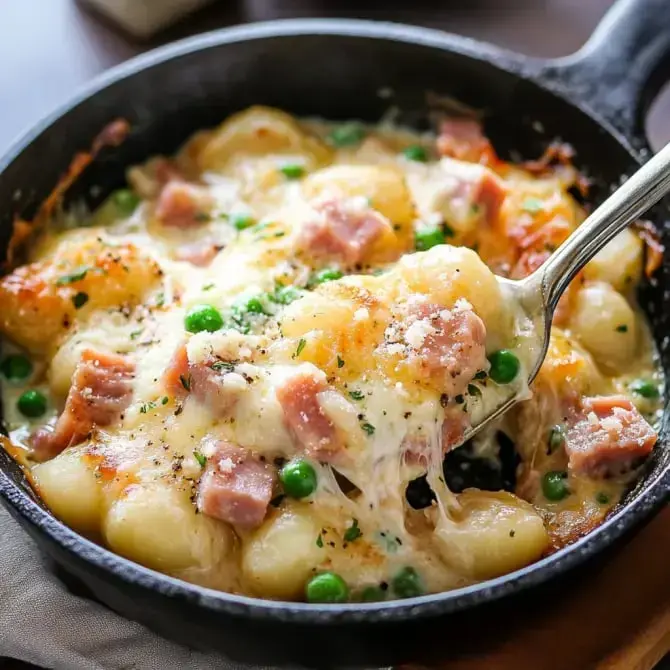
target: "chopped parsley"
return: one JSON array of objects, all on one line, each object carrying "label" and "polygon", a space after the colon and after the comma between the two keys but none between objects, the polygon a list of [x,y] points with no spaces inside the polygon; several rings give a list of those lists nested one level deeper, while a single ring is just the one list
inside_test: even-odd
[{"label": "chopped parsley", "polygon": [[319,533],[319,534],[316,541],[316,546],[320,548],[323,548],[324,544],[323,542],[322,533]]},{"label": "chopped parsley", "polygon": [[230,220],[233,226],[236,230],[241,231],[251,227],[255,225],[256,221],[252,216],[244,214],[237,214],[231,216]]},{"label": "chopped parsley", "polygon": [[362,536],[362,532],[358,525],[358,520],[354,517],[352,524],[345,532],[343,537],[346,542],[352,542]]},{"label": "chopped parsley", "polygon": [[353,390],[349,392],[350,397],[354,400],[358,401],[363,399],[364,397],[364,393],[358,390]]},{"label": "chopped parsley", "polygon": [[345,364],[345,362],[338,354],[337,359],[337,365],[338,369],[341,369]]},{"label": "chopped parsley", "polygon": [[564,426],[559,423],[551,428],[548,440],[548,455],[563,447],[566,439],[566,434]]},{"label": "chopped parsley", "polygon": [[625,324],[621,324],[616,327],[616,332],[623,333],[629,332],[628,331],[628,326]]},{"label": "chopped parsley", "polygon": [[294,356],[294,358],[300,356],[306,345],[306,341],[304,338],[300,338]]},{"label": "chopped parsley", "polygon": [[156,306],[159,307],[163,307],[165,303],[165,296],[163,292],[160,292],[156,297]]},{"label": "chopped parsley", "polygon": [[130,333],[130,339],[134,341],[140,337],[143,331],[141,328]]},{"label": "chopped parsley", "polygon": [[169,401],[169,400],[168,396],[163,396],[162,400],[161,398],[161,403],[162,405],[166,405]]},{"label": "chopped parsley", "polygon": [[280,171],[286,178],[291,180],[298,179],[304,176],[305,172],[304,166],[297,164],[286,164],[281,167]]},{"label": "chopped parsley", "polygon": [[195,221],[200,222],[208,222],[212,219],[211,218],[210,214],[200,211],[201,212],[197,212],[194,216]]},{"label": "chopped parsley", "polygon": [[199,464],[203,469],[206,465],[207,460],[204,454],[197,450],[194,450],[193,454]]},{"label": "chopped parsley", "polygon": [[609,497],[606,493],[601,491],[596,494],[596,500],[598,504],[605,505],[609,503],[610,502],[610,498]]},{"label": "chopped parsley", "polygon": [[191,389],[191,376],[189,375],[180,375],[179,379],[181,384],[186,391],[190,391]]},{"label": "chopped parsley", "polygon": [[216,361],[211,365],[211,369],[217,371],[234,372],[234,363],[227,361]]},{"label": "chopped parsley", "polygon": [[56,281],[56,285],[60,286],[67,285],[83,280],[91,269],[89,266],[82,266],[69,273],[60,277]]},{"label": "chopped parsley", "polygon": [[140,408],[140,413],[145,414],[156,407],[156,403],[152,401],[147,403],[143,403]]},{"label": "chopped parsley", "polygon": [[539,198],[529,197],[524,200],[522,204],[522,209],[527,212],[531,214],[536,214],[544,209],[544,203]]},{"label": "chopped parsley", "polygon": [[213,283],[208,283],[202,287],[202,291],[208,291],[214,288],[215,284]]},{"label": "chopped parsley", "polygon": [[375,432],[375,427],[371,424],[367,422],[365,422],[361,424],[361,428],[370,436],[374,434]]},{"label": "chopped parsley", "polygon": [[473,396],[481,396],[481,391],[478,386],[477,386],[473,384],[469,384],[467,388],[468,393]]},{"label": "chopped parsley", "polygon": [[268,299],[276,304],[287,305],[300,298],[302,294],[300,290],[293,286],[284,286],[278,283],[273,293],[268,294]]},{"label": "chopped parsley", "polygon": [[72,297],[72,303],[76,309],[80,309],[82,307],[88,302],[89,298],[88,294],[81,291],[77,293]]}]

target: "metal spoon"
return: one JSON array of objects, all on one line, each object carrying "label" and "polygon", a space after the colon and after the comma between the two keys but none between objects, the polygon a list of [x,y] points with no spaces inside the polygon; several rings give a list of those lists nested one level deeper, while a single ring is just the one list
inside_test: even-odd
[{"label": "metal spoon", "polygon": [[[500,277],[498,281],[502,284],[510,300],[517,300],[542,334],[536,358],[529,375],[529,384],[536,377],[547,353],[552,317],[559,299],[577,273],[613,238],[642,215],[670,191],[670,143],[642,167],[596,209],[545,262],[541,267],[524,279],[515,281]],[[500,405],[482,421],[468,430],[463,438],[467,440],[491,423],[519,401],[518,395],[514,395]]]}]

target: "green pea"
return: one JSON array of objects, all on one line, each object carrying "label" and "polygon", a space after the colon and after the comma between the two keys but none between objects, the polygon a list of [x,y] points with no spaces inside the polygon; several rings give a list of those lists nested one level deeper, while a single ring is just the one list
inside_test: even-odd
[{"label": "green pea", "polygon": [[566,437],[565,432],[565,428],[561,425],[557,424],[550,430],[548,443],[549,445],[549,452],[550,454],[561,448],[564,445]]},{"label": "green pea", "polygon": [[301,292],[293,286],[279,286],[269,297],[273,302],[284,305],[287,305],[301,297]]},{"label": "green pea", "polygon": [[231,215],[230,221],[233,226],[236,230],[241,231],[251,227],[255,225],[256,221],[252,216],[244,214]]},{"label": "green pea", "polygon": [[516,355],[512,352],[506,349],[502,349],[491,354],[488,359],[490,364],[489,377],[498,384],[508,384],[514,380],[518,373],[520,368],[520,362]]},{"label": "green pea", "polygon": [[292,180],[299,179],[304,176],[305,172],[304,166],[297,164],[286,164],[280,168],[280,172],[288,179]]},{"label": "green pea", "polygon": [[345,581],[340,576],[330,570],[319,574],[310,579],[306,586],[306,600],[310,603],[342,603],[347,601],[349,593],[348,587]]},{"label": "green pea", "polygon": [[306,459],[296,459],[283,466],[279,473],[279,477],[284,489],[285,493],[292,498],[300,499],[310,495],[317,489],[317,475],[313,466]]},{"label": "green pea", "polygon": [[542,490],[544,495],[547,500],[555,502],[562,500],[571,493],[567,484],[567,473],[564,471],[551,471],[544,474],[542,481]]},{"label": "green pea", "polygon": [[408,598],[418,596],[423,593],[423,588],[419,574],[413,567],[407,566],[399,571],[393,578],[391,583],[394,593],[401,598]]},{"label": "green pea", "polygon": [[18,397],[17,406],[20,412],[25,416],[31,418],[36,418],[41,416],[45,413],[47,406],[47,400],[43,393],[34,389],[32,389],[25,392]]},{"label": "green pea", "polygon": [[446,240],[445,232],[441,226],[432,226],[430,227],[425,227],[415,232],[415,246],[418,251],[425,251],[435,246],[444,244]]},{"label": "green pea", "polygon": [[427,150],[423,147],[419,145],[413,145],[404,149],[402,153],[409,160],[417,162],[427,162],[429,157]]},{"label": "green pea", "polygon": [[120,189],[112,194],[112,200],[118,212],[123,216],[130,216],[136,209],[140,202],[139,196],[129,189]]},{"label": "green pea", "polygon": [[630,388],[633,393],[647,399],[658,399],[660,395],[658,387],[653,381],[644,379],[637,379],[630,384]]},{"label": "green pea", "polygon": [[334,128],[328,137],[328,141],[336,147],[341,147],[352,146],[360,143],[366,135],[366,130],[360,123],[354,122],[350,122]]},{"label": "green pea", "polygon": [[12,381],[22,381],[28,378],[32,374],[33,368],[31,361],[23,355],[19,354],[10,354],[5,357],[0,364],[0,371],[7,380]]},{"label": "green pea", "polygon": [[244,305],[242,310],[249,313],[260,314],[265,314],[265,308],[260,298],[260,297],[255,296],[248,299]]},{"label": "green pea", "polygon": [[187,312],[184,323],[187,331],[193,333],[198,333],[204,331],[213,332],[222,328],[223,324],[223,319],[220,313],[215,307],[205,304],[201,304],[193,307]]},{"label": "green pea", "polygon": [[339,270],[335,268],[326,268],[314,273],[307,284],[311,288],[324,283],[336,280],[342,277],[343,273]]}]

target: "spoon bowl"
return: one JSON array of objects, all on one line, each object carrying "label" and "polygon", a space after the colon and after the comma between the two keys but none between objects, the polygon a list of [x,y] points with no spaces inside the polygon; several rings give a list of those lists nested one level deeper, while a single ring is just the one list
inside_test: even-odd
[{"label": "spoon bowl", "polygon": [[[528,384],[532,383],[540,370],[548,350],[553,314],[560,298],[572,280],[596,254],[600,251],[616,236],[662,199],[670,190],[670,144],[667,145],[638,170],[603,202],[538,269],[524,279],[512,280],[498,276],[498,281],[508,301],[518,304],[532,323],[538,338],[534,353],[535,357],[528,374]],[[465,432],[464,442],[473,437],[485,427],[491,424],[522,399],[518,394],[513,394],[498,405],[481,421]]]}]

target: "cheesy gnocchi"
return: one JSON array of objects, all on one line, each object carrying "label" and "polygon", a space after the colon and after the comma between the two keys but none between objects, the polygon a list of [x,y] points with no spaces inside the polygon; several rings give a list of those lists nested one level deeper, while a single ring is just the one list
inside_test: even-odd
[{"label": "cheesy gnocchi", "polygon": [[[56,516],[79,532],[148,567],[209,587],[266,598],[326,602],[386,600],[451,589],[512,572],[586,533],[604,519],[653,447],[663,380],[634,290],[643,273],[645,244],[634,230],[625,231],[601,252],[571,285],[555,314],[548,357],[530,390],[525,382],[537,352],[537,337],[527,316],[506,295],[495,275],[520,278],[536,269],[585,217],[571,192],[580,176],[566,163],[513,164],[499,159],[477,122],[446,118],[435,132],[420,134],[397,126],[298,120],[276,109],[255,106],[192,138],[175,157],[156,157],[128,171],[128,187],[112,193],[92,214],[56,214],[32,245],[27,262],[0,279],[0,327],[5,344],[0,368],[8,436],[2,444],[24,467],[35,489]],[[526,398],[492,427],[466,442],[466,432],[512,393]]]}]

